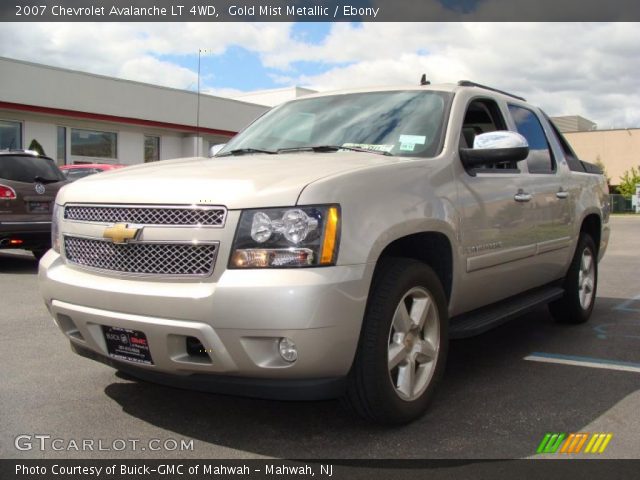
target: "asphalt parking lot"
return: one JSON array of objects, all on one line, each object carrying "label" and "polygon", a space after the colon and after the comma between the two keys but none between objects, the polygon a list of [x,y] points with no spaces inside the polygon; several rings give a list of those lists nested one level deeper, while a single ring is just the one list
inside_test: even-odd
[{"label": "asphalt parking lot", "polygon": [[[54,325],[41,301],[36,282],[37,262],[25,252],[0,252],[0,352],[2,379],[0,387],[0,458],[243,458],[520,458],[532,456],[546,432],[608,432],[614,435],[603,457],[640,458],[640,307],[640,216],[613,217],[611,245],[600,267],[599,297],[591,320],[583,326],[556,325],[543,307],[484,335],[452,343],[445,378],[427,416],[409,426],[388,429],[370,425],[344,410],[338,401],[301,403],[266,401],[184,391],[121,378],[112,369],[72,354],[65,338]],[[18,450],[14,440],[21,435],[46,435],[63,440],[56,445],[63,450],[41,449],[35,440],[31,449]],[[70,441],[100,440],[102,448],[120,448],[122,439],[138,439],[135,451],[129,441],[125,449],[82,452],[67,448]],[[181,451],[169,440],[192,442],[193,450]],[[156,439],[155,449],[166,443],[167,450],[151,450],[149,440]]]}]

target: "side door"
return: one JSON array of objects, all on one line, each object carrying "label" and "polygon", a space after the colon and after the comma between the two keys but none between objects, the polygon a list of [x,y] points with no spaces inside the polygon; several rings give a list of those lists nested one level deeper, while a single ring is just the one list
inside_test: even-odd
[{"label": "side door", "polygon": [[535,238],[536,237],[539,273],[547,281],[551,281],[562,276],[568,250],[571,244],[572,203],[568,174],[565,167],[557,161],[543,125],[546,120],[540,118],[534,110],[511,102],[508,106],[510,116],[517,131],[526,138],[529,144],[530,153],[526,161],[529,174],[527,189],[531,194],[532,219],[536,226]]},{"label": "side door", "polygon": [[[460,241],[465,272],[460,291],[466,292],[456,310],[462,312],[503,299],[539,285],[539,278],[532,274],[537,246],[535,225],[532,216],[530,184],[525,161],[515,163],[498,165],[492,168],[465,170],[460,161],[457,179],[460,219]],[[472,148],[475,135],[498,130],[507,130],[505,119],[506,104],[501,108],[493,98],[471,98],[468,103],[460,129],[460,147]]]}]

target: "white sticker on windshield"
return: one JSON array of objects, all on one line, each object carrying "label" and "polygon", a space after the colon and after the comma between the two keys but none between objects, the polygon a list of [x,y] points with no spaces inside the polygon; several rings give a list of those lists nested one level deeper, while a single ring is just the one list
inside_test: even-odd
[{"label": "white sticker on windshield", "polygon": [[401,143],[400,147],[400,151],[414,151],[415,147],[415,144],[411,143]]},{"label": "white sticker on windshield", "polygon": [[[426,136],[412,135],[400,135],[399,140],[400,144],[410,144],[417,145],[415,144],[424,145],[426,142]],[[413,150],[413,148],[410,149]]]},{"label": "white sticker on windshield", "polygon": [[349,148],[347,147],[354,148],[358,148],[366,150],[377,151],[389,152],[393,149],[394,145],[376,144],[368,144],[348,143],[344,143],[342,147]]}]

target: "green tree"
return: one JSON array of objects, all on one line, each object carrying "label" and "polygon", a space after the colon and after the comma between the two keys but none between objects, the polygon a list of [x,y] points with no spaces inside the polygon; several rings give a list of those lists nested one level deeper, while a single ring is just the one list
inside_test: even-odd
[{"label": "green tree", "polygon": [[35,139],[33,139],[30,144],[28,148],[30,150],[32,150],[38,152],[38,154],[42,156],[46,156],[46,155],[43,148],[39,142]]},{"label": "green tree", "polygon": [[618,191],[627,199],[631,199],[631,197],[635,194],[636,188],[636,184],[640,184],[640,165],[637,170],[634,166],[629,170],[625,171],[622,177],[620,177],[621,182],[618,187]]}]

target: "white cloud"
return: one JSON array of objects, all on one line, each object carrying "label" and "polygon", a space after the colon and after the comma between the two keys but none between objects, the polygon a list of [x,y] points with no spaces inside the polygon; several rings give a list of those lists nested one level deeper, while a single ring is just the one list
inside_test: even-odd
[{"label": "white cloud", "polygon": [[636,48],[640,37],[637,23],[586,24],[578,23],[417,23],[366,23],[361,25],[335,24],[326,39],[319,45],[293,44],[289,49],[265,54],[265,64],[282,68],[308,59],[331,64],[343,63],[314,76],[287,74],[291,81],[322,89],[381,84],[400,84],[417,82],[421,73],[425,72],[435,82],[469,79],[519,94],[547,110],[550,115],[579,114],[597,121],[601,128],[629,126],[640,126],[640,94],[637,88],[637,80],[640,76],[640,51]]},{"label": "white cloud", "polygon": [[[523,95],[552,115],[579,114],[596,121],[601,128],[640,126],[640,96],[637,86],[640,75],[639,24],[633,23],[440,23],[333,23],[327,37],[315,44],[293,36],[291,24],[210,23],[128,23],[72,24],[56,23],[4,24],[0,32],[0,55],[86,71],[182,88],[193,88],[197,79],[193,70],[166,60],[167,55],[195,56],[199,48],[205,48],[213,55],[223,54],[230,46],[239,46],[258,54],[274,82],[283,85],[299,84],[324,89],[334,89],[368,85],[415,84],[423,72],[434,82],[469,79]],[[203,89],[217,93],[234,92],[233,88],[216,86],[214,76],[205,79]],[[299,62],[315,62],[314,75],[309,75]],[[504,0],[488,0],[482,5],[488,9],[504,4]]]},{"label": "white cloud", "polygon": [[207,55],[223,54],[230,46],[238,45],[255,52],[278,51],[289,42],[291,24],[205,23],[34,23],[27,24],[5,23],[0,31],[0,55],[39,63],[179,88],[192,88],[197,81],[197,74],[182,66],[162,60],[161,56],[172,55],[195,56],[199,49],[206,49]]},{"label": "white cloud", "polygon": [[169,62],[162,61],[150,56],[142,56],[125,60],[119,67],[117,76],[122,78],[155,84],[161,84],[165,86],[176,88],[189,88],[194,85],[197,85],[198,79],[197,72],[174,64]]}]

